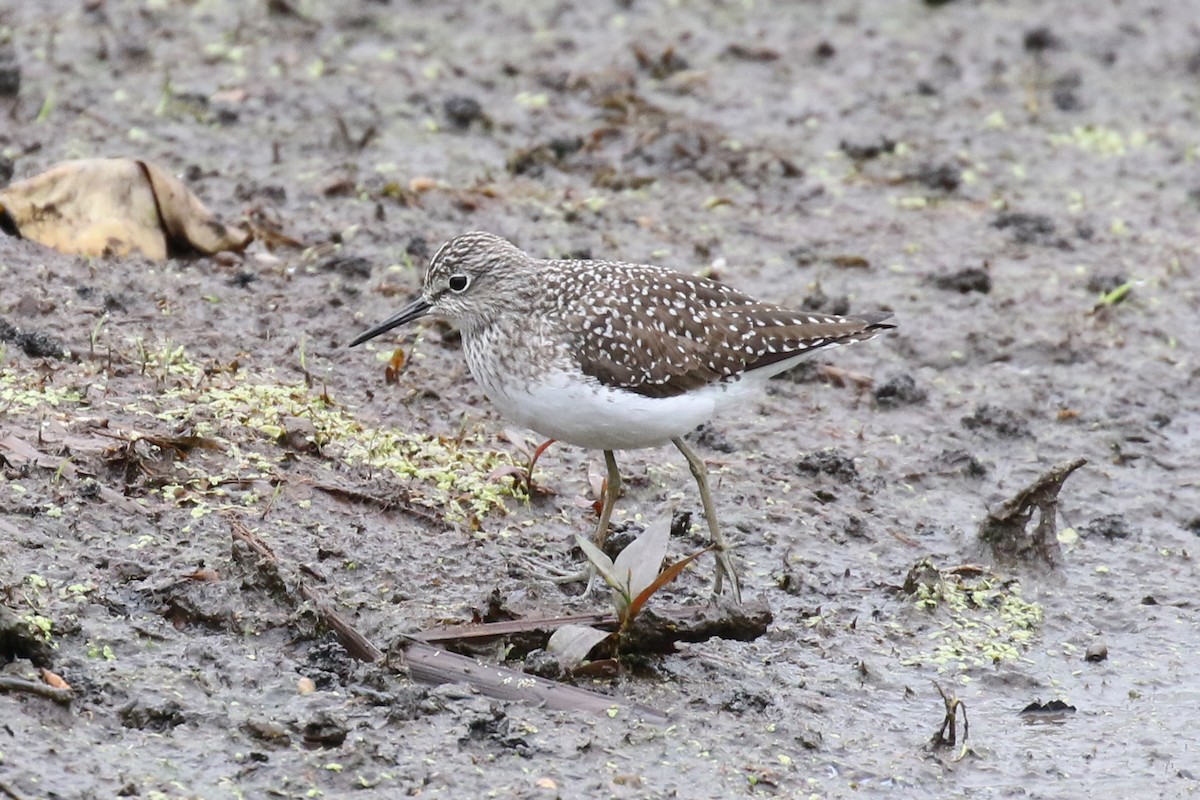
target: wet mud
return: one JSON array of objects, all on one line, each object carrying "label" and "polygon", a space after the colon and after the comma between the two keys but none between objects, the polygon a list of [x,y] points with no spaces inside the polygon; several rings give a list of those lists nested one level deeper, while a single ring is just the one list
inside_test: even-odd
[{"label": "wet mud", "polygon": [[[1200,79],[1196,2],[462,3],[49,2],[0,7],[0,173],[18,181],[67,158],[129,155],[164,165],[225,219],[250,218],[260,237],[242,257],[82,259],[0,235],[0,796],[16,798],[366,797],[1188,797],[1200,792],[1195,725],[1200,648],[1194,553],[1200,533],[1196,118]],[[627,703],[601,715],[493,699],[464,684],[424,685],[401,667],[403,637],[448,624],[610,611],[609,601],[541,576],[582,565],[573,535],[590,531],[604,465],[599,455],[555,444],[538,460],[531,491],[520,475],[538,441],[499,418],[468,375],[456,331],[434,322],[349,350],[348,341],[404,304],[442,241],[475,228],[505,235],[533,254],[651,262],[712,276],[769,301],[840,314],[890,309],[899,327],[873,341],[826,352],[690,437],[708,464],[721,521],[738,545],[747,596],[772,610],[765,635],[678,643],[576,684]],[[628,538],[665,513],[693,512],[672,557],[703,548],[707,534],[688,467],[670,448],[620,454],[626,485],[614,522]],[[352,656],[298,586],[302,580],[385,655],[371,664]],[[714,564],[702,556],[649,607],[706,603]],[[1050,503],[1006,507],[1052,468],[1080,459]],[[979,537],[990,515],[1005,515],[1004,553]],[[277,568],[237,540],[238,525],[270,545]],[[486,665],[506,662],[503,639],[471,650]],[[638,717],[639,706],[666,712],[666,725]]]}]

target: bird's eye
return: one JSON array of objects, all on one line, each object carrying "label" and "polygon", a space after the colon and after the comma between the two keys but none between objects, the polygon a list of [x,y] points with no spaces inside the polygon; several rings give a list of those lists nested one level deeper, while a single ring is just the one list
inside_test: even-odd
[{"label": "bird's eye", "polygon": [[457,293],[464,292],[468,287],[470,283],[470,279],[467,275],[459,274],[455,274],[450,277],[448,281],[448,285],[451,290]]}]

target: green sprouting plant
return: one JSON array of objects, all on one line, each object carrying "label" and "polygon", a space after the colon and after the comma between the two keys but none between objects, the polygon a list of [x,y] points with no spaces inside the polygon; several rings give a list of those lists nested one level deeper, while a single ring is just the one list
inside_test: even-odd
[{"label": "green sprouting plant", "polygon": [[92,329],[89,338],[89,354],[94,355],[98,341],[100,337],[103,328],[109,320],[109,315],[106,313],[101,315]]},{"label": "green sprouting plant", "polygon": [[1109,291],[1102,294],[1099,298],[1094,309],[1098,310],[1105,307],[1110,307],[1123,302],[1140,282],[1136,280],[1131,280],[1123,283]]},{"label": "green sprouting plant", "polygon": [[164,341],[156,351],[148,349],[145,339],[138,339],[135,343],[137,347],[141,373],[153,378],[159,386],[164,386],[170,381],[176,384],[190,383],[202,376],[203,370],[189,359],[184,345],[173,346],[171,341]]},{"label": "green sprouting plant", "polygon": [[53,624],[53,620],[43,615],[33,612],[24,614],[19,618],[29,627],[30,631],[42,637],[46,643],[52,643]]},{"label": "green sprouting plant", "polygon": [[651,524],[614,559],[610,559],[598,546],[577,534],[575,539],[590,563],[612,591],[612,599],[619,623],[618,630],[613,633],[582,625],[567,625],[559,628],[551,638],[546,649],[556,654],[564,665],[574,666],[582,662],[596,645],[610,637],[620,643],[645,605],[654,594],[677,578],[690,563],[712,548],[700,550],[662,568],[669,544],[672,518],[667,514]]}]

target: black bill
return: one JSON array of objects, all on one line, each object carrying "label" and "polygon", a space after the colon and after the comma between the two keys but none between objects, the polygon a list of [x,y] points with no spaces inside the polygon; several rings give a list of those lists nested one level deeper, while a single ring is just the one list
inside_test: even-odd
[{"label": "black bill", "polygon": [[427,314],[432,305],[421,296],[406,306],[396,314],[378,325],[363,333],[350,342],[349,346],[353,347],[374,338],[395,328],[415,320]]}]

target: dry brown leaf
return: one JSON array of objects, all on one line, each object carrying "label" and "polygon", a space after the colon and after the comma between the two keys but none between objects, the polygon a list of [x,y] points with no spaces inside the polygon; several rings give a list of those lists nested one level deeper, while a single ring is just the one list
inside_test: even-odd
[{"label": "dry brown leaf", "polygon": [[415,193],[423,193],[438,188],[439,184],[437,180],[433,178],[419,176],[411,179],[409,185],[409,190]]},{"label": "dry brown leaf", "polygon": [[213,104],[220,103],[234,105],[242,104],[250,94],[245,88],[239,88],[221,90],[214,92],[209,99]]},{"label": "dry brown leaf", "polygon": [[401,373],[406,363],[406,356],[403,349],[397,347],[394,351],[385,370],[385,384],[392,385],[396,384]]},{"label": "dry brown leaf", "polygon": [[43,173],[0,190],[0,212],[7,215],[20,235],[61,252],[91,256],[125,256],[137,251],[152,259],[162,260],[175,251],[191,249],[207,254],[229,250],[242,251],[252,238],[243,228],[221,224],[182,182],[152,163],[131,159],[88,159],[62,162]]},{"label": "dry brown leaf", "polygon": [[219,582],[221,579],[218,572],[215,570],[201,568],[186,576],[187,579],[199,582]]},{"label": "dry brown leaf", "polygon": [[71,690],[72,688],[69,683],[65,681],[62,677],[53,672],[48,669],[42,668],[42,675],[43,681],[48,685],[58,689]]}]

